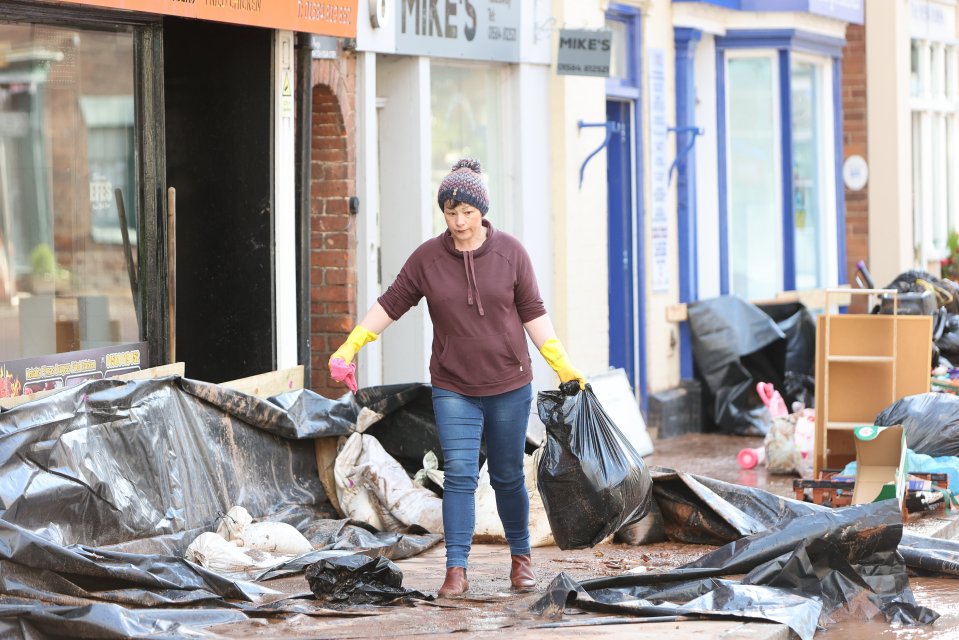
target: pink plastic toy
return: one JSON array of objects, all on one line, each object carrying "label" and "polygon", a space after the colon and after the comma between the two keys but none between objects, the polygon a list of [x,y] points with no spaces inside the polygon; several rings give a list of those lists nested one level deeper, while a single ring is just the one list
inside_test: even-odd
[{"label": "pink plastic toy", "polygon": [[355,363],[346,363],[340,358],[333,358],[329,363],[331,377],[336,381],[345,383],[351,391],[355,393],[358,388],[355,376]]},{"label": "pink plastic toy", "polygon": [[783,399],[772,383],[759,382],[756,386],[757,392],[763,402],[769,410],[773,418],[788,416],[789,412]]},{"label": "pink plastic toy", "polygon": [[745,448],[740,451],[737,457],[737,461],[740,467],[745,470],[752,469],[765,461],[765,451],[764,447],[759,447],[757,448]]}]

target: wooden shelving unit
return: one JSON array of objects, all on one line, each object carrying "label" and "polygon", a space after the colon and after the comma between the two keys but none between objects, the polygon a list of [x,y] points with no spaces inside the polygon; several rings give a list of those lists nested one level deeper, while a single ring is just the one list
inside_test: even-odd
[{"label": "wooden shelving unit", "polygon": [[[883,409],[904,396],[927,392],[930,388],[932,316],[906,316],[898,314],[898,294],[897,290],[829,289],[826,296],[826,312],[817,318],[816,361],[816,434],[814,452],[814,479],[823,468],[841,468],[855,459],[854,427],[873,424],[876,417]],[[833,293],[847,295],[893,295],[893,315],[860,314],[835,314],[830,312],[830,297]]]}]

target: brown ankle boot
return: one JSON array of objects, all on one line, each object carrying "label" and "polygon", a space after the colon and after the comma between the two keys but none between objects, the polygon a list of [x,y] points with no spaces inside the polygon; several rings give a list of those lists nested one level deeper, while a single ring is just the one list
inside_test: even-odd
[{"label": "brown ankle boot", "polygon": [[468,591],[469,587],[465,568],[461,567],[449,567],[446,571],[446,575],[444,583],[438,592],[438,597],[444,598],[463,595]]},{"label": "brown ankle boot", "polygon": [[527,591],[536,588],[536,579],[532,568],[530,555],[511,555],[512,562],[510,576],[512,588],[519,591]]}]

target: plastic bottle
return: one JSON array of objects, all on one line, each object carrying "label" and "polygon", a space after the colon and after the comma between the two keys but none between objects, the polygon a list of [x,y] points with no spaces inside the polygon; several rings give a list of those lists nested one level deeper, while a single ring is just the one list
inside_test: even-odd
[{"label": "plastic bottle", "polygon": [[746,470],[755,468],[756,466],[765,462],[765,447],[759,447],[757,448],[745,448],[741,450],[737,456],[737,462],[742,469]]}]

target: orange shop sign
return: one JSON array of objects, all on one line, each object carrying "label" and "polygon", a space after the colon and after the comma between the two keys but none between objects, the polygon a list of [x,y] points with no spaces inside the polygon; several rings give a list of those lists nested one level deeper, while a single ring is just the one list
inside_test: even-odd
[{"label": "orange shop sign", "polygon": [[357,0],[60,0],[75,4],[152,13],[287,30],[342,37],[355,37],[357,28]]}]

